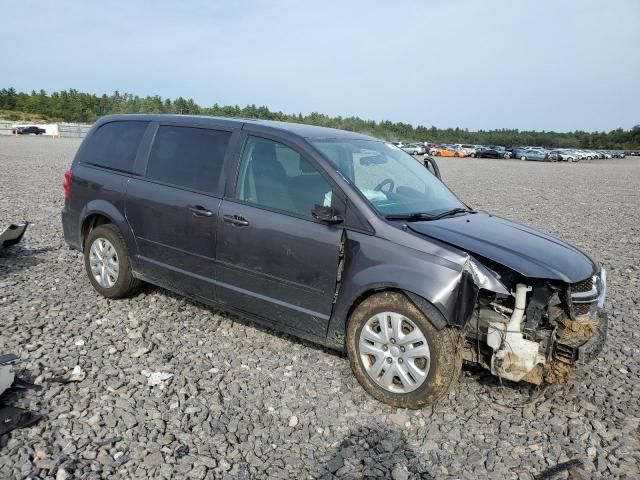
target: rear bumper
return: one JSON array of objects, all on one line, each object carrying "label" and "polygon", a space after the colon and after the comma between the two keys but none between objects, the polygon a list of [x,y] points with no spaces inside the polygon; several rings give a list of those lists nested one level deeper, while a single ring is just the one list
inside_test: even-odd
[{"label": "rear bumper", "polygon": [[78,216],[71,212],[65,207],[61,212],[61,217],[65,241],[70,247],[76,250],[81,250],[80,238],[78,225],[79,221]]}]

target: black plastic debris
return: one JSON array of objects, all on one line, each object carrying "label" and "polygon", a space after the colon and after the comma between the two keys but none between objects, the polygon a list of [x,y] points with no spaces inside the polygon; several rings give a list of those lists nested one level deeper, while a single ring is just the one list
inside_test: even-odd
[{"label": "black plastic debris", "polygon": [[534,476],[535,480],[549,480],[553,478],[560,473],[583,467],[583,462],[579,459],[573,459],[566,462],[561,463],[551,467]]},{"label": "black plastic debris", "polygon": [[4,354],[0,356],[0,436],[18,428],[23,428],[32,425],[42,418],[42,416],[24,409],[2,404],[2,398],[3,393],[11,388],[28,389],[40,389],[41,387],[19,377],[15,377],[14,366],[19,360],[15,354]]},{"label": "black plastic debris", "polygon": [[20,242],[29,224],[28,222],[24,222],[19,224],[11,224],[0,236],[0,250],[4,248],[9,247],[16,244]]}]

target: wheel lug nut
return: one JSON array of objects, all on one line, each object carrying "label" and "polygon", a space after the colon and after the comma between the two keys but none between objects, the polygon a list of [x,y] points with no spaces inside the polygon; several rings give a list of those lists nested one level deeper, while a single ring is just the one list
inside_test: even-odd
[{"label": "wheel lug nut", "polygon": [[387,351],[388,347],[385,343],[382,347],[383,351]]},{"label": "wheel lug nut", "polygon": [[403,346],[401,346],[400,349],[401,352],[405,352],[405,347]]},{"label": "wheel lug nut", "polygon": [[396,342],[394,338],[391,338],[390,341],[390,343],[395,344],[395,342]]},{"label": "wheel lug nut", "polygon": [[392,363],[392,358],[390,357],[387,358],[387,363]]},{"label": "wheel lug nut", "polygon": [[403,359],[401,358],[399,358],[398,361],[401,365],[403,363]]}]

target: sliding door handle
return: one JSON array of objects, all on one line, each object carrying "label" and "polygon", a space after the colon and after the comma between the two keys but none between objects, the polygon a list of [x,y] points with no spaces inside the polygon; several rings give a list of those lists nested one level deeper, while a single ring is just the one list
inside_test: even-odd
[{"label": "sliding door handle", "polygon": [[233,225],[238,226],[248,226],[250,222],[240,215],[224,215],[223,218],[224,221]]}]

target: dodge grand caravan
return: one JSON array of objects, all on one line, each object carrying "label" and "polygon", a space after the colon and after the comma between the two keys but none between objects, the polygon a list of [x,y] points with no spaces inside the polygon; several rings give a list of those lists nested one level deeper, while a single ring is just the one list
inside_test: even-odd
[{"label": "dodge grand caravan", "polygon": [[121,115],[103,117],[92,127],[65,176],[64,234],[68,245],[83,252],[87,275],[95,290],[113,300],[134,294],[142,280],[332,348],[346,351],[354,374],[368,394],[391,405],[414,408],[434,402],[452,387],[464,361],[480,365],[503,379],[541,384],[566,380],[575,365],[589,361],[601,351],[606,337],[607,317],[604,311],[606,272],[595,261],[572,245],[504,218],[472,209],[445,186],[432,159],[423,164],[390,143],[356,133],[301,124],[191,116]]}]

